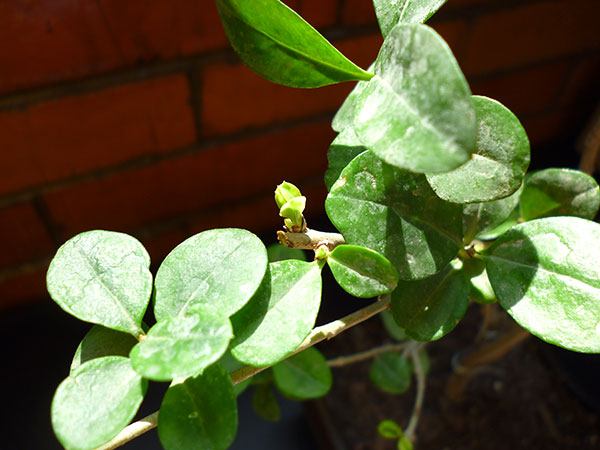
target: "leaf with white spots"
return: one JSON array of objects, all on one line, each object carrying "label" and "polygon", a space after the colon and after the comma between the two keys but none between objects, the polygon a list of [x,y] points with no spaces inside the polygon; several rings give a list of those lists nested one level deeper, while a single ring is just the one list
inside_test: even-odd
[{"label": "leaf with white spots", "polygon": [[383,36],[386,37],[396,24],[401,23],[424,23],[448,0],[374,0],[373,3],[380,28]]}]

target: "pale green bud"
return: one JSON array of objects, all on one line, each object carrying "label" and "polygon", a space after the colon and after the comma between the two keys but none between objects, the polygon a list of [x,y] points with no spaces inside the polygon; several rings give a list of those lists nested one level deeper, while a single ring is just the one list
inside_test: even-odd
[{"label": "pale green bud", "polygon": [[305,208],[306,202],[306,197],[302,196],[293,198],[281,206],[279,215],[285,219],[287,219],[284,222],[287,228],[291,231],[295,231],[295,227],[296,228],[302,229],[303,221],[303,212]]},{"label": "pale green bud", "polygon": [[302,195],[299,189],[294,185],[285,181],[276,187],[275,194],[275,200],[279,208],[281,208],[288,202],[294,198],[299,197]]}]

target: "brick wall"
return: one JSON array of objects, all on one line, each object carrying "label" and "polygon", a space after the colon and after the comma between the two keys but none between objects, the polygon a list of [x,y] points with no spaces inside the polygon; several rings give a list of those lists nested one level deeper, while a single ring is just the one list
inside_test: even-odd
[{"label": "brick wall", "polygon": [[[328,126],[332,115],[352,86],[347,84],[313,90],[297,90],[270,84],[242,66],[228,46],[212,0],[37,0],[8,0],[0,3],[0,298],[0,309],[38,300],[46,301],[44,278],[47,265],[56,247],[78,232],[99,228],[128,232],[143,240],[156,264],[185,237],[208,228],[234,226],[268,234],[281,225],[271,195],[276,184],[285,179],[299,184],[309,197],[309,218],[323,215],[324,188],[321,180],[326,164],[326,149],[334,135]],[[564,152],[572,152],[572,142],[600,97],[600,34],[597,22],[600,6],[598,0],[451,0],[430,22],[451,45],[476,94],[490,95],[506,104],[521,118],[532,139],[534,159],[542,157],[548,143],[564,142]],[[381,43],[370,0],[296,0],[287,2],[319,29],[346,55],[365,68],[374,59]]]}]

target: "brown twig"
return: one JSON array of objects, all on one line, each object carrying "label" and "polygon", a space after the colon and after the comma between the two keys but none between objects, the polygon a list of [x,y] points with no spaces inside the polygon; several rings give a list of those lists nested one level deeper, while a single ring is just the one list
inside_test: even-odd
[{"label": "brown twig", "polygon": [[341,356],[327,361],[329,367],[340,367],[359,362],[368,359],[373,358],[388,351],[401,351],[407,347],[408,343],[404,343],[400,344],[388,344],[373,348],[366,351],[344,356]]},{"label": "brown twig", "polygon": [[280,243],[286,247],[299,249],[314,250],[320,245],[326,244],[331,252],[336,246],[346,243],[342,235],[338,233],[323,232],[315,230],[308,229],[303,233],[297,233],[281,231],[277,231],[277,236]]},{"label": "brown twig", "polygon": [[422,345],[421,343],[410,348],[410,353],[413,363],[417,384],[417,390],[415,402],[411,416],[405,432],[405,436],[409,441],[414,442],[416,435],[416,431],[421,413],[425,395],[426,379],[419,355],[419,350]]}]

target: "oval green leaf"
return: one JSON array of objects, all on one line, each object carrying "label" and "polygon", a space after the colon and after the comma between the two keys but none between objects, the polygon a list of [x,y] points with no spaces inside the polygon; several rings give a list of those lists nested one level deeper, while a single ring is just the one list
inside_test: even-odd
[{"label": "oval green leaf", "polygon": [[491,304],[496,302],[497,300],[495,293],[489,281],[486,270],[474,277],[470,278],[469,283],[470,291],[469,296],[471,299],[473,301],[480,304]]},{"label": "oval green leaf", "polygon": [[401,437],[404,435],[403,431],[399,425],[395,421],[391,420],[384,420],[379,423],[377,428],[380,435],[385,438],[390,439],[396,439]]},{"label": "oval green leaf", "polygon": [[220,358],[226,351],[233,334],[230,320],[212,307],[205,304],[197,304],[189,310],[182,316],[171,317],[155,324],[149,331],[146,337],[133,348],[130,355],[132,367],[145,378],[156,381],[168,381],[178,377],[186,377],[200,372]]},{"label": "oval green leaf", "polygon": [[429,186],[424,176],[387,165],[371,152],[365,152],[357,157],[346,167],[328,195],[325,206],[328,215],[332,222],[343,235],[347,243],[367,247],[385,256],[397,269],[400,279],[417,279],[429,276],[443,269],[456,255],[462,244],[462,209],[460,205],[447,202],[436,196]]},{"label": "oval green leaf", "polygon": [[595,217],[600,206],[600,193],[598,185],[592,177],[580,171],[569,169],[561,169],[553,168],[531,173],[526,179],[524,188],[520,199],[521,213],[524,220],[530,220],[538,218],[554,216],[576,216],[591,220]]},{"label": "oval green leaf", "polygon": [[331,371],[324,356],[315,347],[310,347],[272,367],[275,385],[281,392],[293,398],[302,400],[316,398],[324,396],[330,389],[333,381]]},{"label": "oval green leaf", "polygon": [[281,411],[273,389],[270,383],[261,383],[254,386],[253,399],[253,407],[256,413],[265,420],[272,421],[279,421],[281,417]]},{"label": "oval green leaf", "polygon": [[407,359],[401,355],[395,352],[388,351],[378,356],[371,365],[369,376],[374,385],[383,391],[392,394],[400,394],[406,392],[410,386],[412,371],[411,365]]},{"label": "oval green leaf", "polygon": [[356,297],[363,298],[369,298],[388,293],[394,290],[398,282],[398,273],[394,266],[385,257],[374,251],[363,247],[352,245],[339,245],[328,255],[327,262],[338,284],[347,292]]},{"label": "oval green leaf", "polygon": [[310,263],[293,260],[287,260],[269,264],[269,269],[258,291],[246,306],[231,318],[235,337],[231,344],[232,355],[240,361],[257,367],[270,365],[275,363],[294,351],[303,341],[313,328],[321,302],[321,272],[317,262]]},{"label": "oval green leaf", "polygon": [[252,296],[260,284],[265,273],[267,265],[267,256],[265,247],[255,235],[245,230],[231,228],[205,231],[189,238],[174,249],[165,259],[157,271],[155,283],[155,316],[157,321],[184,314],[195,304],[208,303],[224,315],[228,316],[239,310]]},{"label": "oval green leaf", "polygon": [[475,150],[469,161],[453,171],[441,174],[427,174],[429,183],[438,196],[448,201],[459,203],[487,202],[504,198],[514,193],[521,185],[530,162],[530,149],[527,134],[516,116],[499,102],[485,97],[473,96],[477,123],[477,136]]},{"label": "oval green leaf", "polygon": [[308,261],[308,256],[305,250],[289,248],[279,243],[270,245],[267,249],[268,259],[269,262],[275,262],[284,260],[293,259],[303,261]]},{"label": "oval green leaf", "polygon": [[455,264],[449,264],[443,271],[429,278],[416,281],[400,281],[397,288],[392,294],[392,311],[394,318],[409,338],[419,341],[432,341],[440,338],[451,331],[466,312],[468,305],[469,286],[461,270],[457,269]]},{"label": "oval green leaf", "polygon": [[233,384],[227,371],[221,365],[216,364],[209,367],[200,375],[183,380],[178,379],[173,382],[165,394],[159,411],[158,434],[161,443],[166,450],[196,450],[201,449],[224,450],[231,445],[236,435],[238,422],[237,405]]},{"label": "oval green leaf", "polygon": [[50,264],[47,275],[47,287],[51,297],[65,311],[82,320],[132,334],[136,337],[142,333],[141,322],[147,307],[152,289],[152,276],[149,270],[150,258],[141,243],[134,238],[122,233],[97,230],[79,234],[61,246]]},{"label": "oval green leaf", "polygon": [[375,63],[375,77],[371,79],[357,100],[354,124],[356,132],[363,145],[372,150],[388,164],[416,172],[444,172],[454,169],[468,160],[474,148],[476,133],[475,113],[468,84],[448,46],[434,30],[424,25],[398,24],[391,32],[385,41]]},{"label": "oval green leaf", "polygon": [[516,226],[505,233],[486,251],[487,275],[500,304],[521,326],[545,341],[575,351],[590,353],[600,353],[600,224],[574,217],[552,217],[526,222]]},{"label": "oval green leaf", "polygon": [[[333,130],[340,133],[350,127],[354,127],[354,118],[356,107],[356,103],[361,93],[367,85],[367,81],[359,81],[346,98],[336,113],[331,124]],[[369,73],[374,70],[374,62],[368,69]]]},{"label": "oval green leaf", "polygon": [[144,397],[148,383],[132,369],[128,359],[120,356],[109,356],[88,361],[79,367],[59,385],[52,402],[51,413],[52,425],[57,438],[67,450],[85,450],[95,448],[109,441],[121,431],[134,417]]},{"label": "oval green leaf", "polygon": [[294,87],[313,88],[351,80],[369,80],[373,75],[358,67],[337,50],[318,32],[296,13],[279,0],[255,0],[251,1],[217,0],[217,5],[226,34],[232,46],[246,65],[259,74],[270,81]]},{"label": "oval green leaf", "polygon": [[380,313],[381,320],[384,327],[389,336],[398,341],[405,341],[407,338],[405,333],[403,329],[399,327],[393,317],[391,311],[386,309]]},{"label": "oval green leaf", "polygon": [[328,168],[325,173],[324,177],[327,190],[330,190],[332,186],[339,177],[343,169],[358,155],[367,150],[359,141],[353,128],[350,127],[340,133],[331,144],[328,151]]},{"label": "oval green leaf", "polygon": [[378,22],[383,36],[386,37],[397,23],[424,23],[448,0],[374,0],[373,2]]}]

